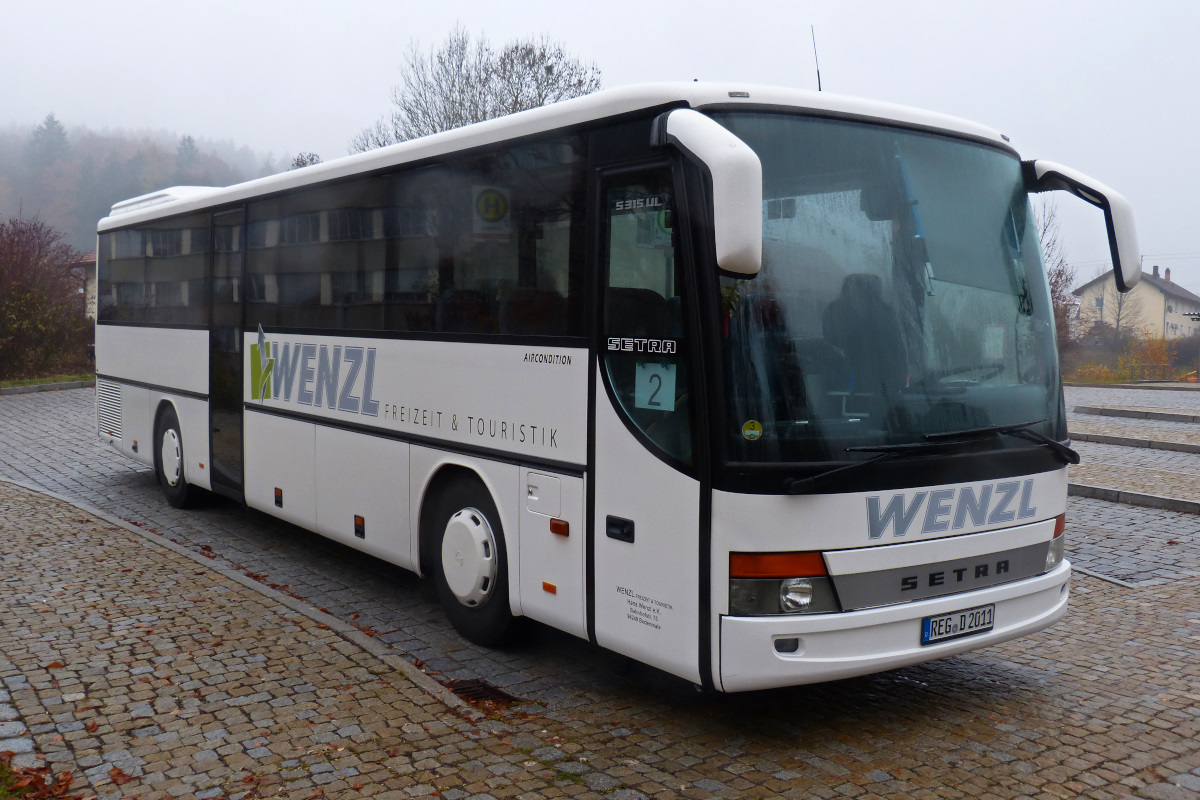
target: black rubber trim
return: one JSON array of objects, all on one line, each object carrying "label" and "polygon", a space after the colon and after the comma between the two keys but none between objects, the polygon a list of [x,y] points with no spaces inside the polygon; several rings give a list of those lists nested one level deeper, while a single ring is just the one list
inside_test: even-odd
[{"label": "black rubber trim", "polygon": [[260,406],[252,402],[246,402],[243,407],[244,411],[279,417],[336,429],[417,445],[431,449],[484,458],[492,461],[559,473],[575,477],[584,477],[588,470],[586,466],[568,462],[522,456],[490,448],[452,443],[430,437],[386,430],[363,424],[337,421],[314,415]]},{"label": "black rubber trim", "polygon": [[[278,335],[295,335],[392,340],[426,341],[534,347],[556,347],[570,349],[582,349],[587,346],[587,337],[583,335],[521,335],[490,333],[451,333],[419,331],[400,331],[373,329],[311,328],[291,326],[263,326],[264,333]],[[259,326],[246,324],[242,333],[255,333]]]}]

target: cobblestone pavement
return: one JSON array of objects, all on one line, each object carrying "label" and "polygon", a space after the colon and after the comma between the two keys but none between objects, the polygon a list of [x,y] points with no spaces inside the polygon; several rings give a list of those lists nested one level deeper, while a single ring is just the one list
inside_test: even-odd
[{"label": "cobblestone pavement", "polygon": [[[1150,446],[1132,447],[1088,441],[1076,441],[1074,446],[1082,456],[1081,464],[1070,468],[1070,481],[1074,483],[1195,502],[1200,501],[1200,455],[1194,451],[1200,446],[1200,423],[1104,416],[1077,412],[1074,408],[1153,408],[1176,414],[1200,414],[1200,393],[1196,390],[1143,390],[1067,387],[1065,394],[1068,411],[1068,426],[1072,436],[1107,438],[1114,437],[1141,442]],[[1170,450],[1172,443],[1184,447]],[[1192,452],[1177,452],[1181,448]]]},{"label": "cobblestone pavement", "polygon": [[[108,524],[65,503],[0,483],[5,548],[0,558],[0,675],[8,735],[0,747],[22,753],[17,766],[33,766],[35,749],[53,773],[73,772],[75,790],[87,789],[106,797],[312,796],[316,792],[402,798],[439,792],[443,797],[460,798],[518,785],[541,796],[563,796],[563,777],[601,778],[531,719],[499,723],[454,713],[406,674],[321,623],[266,595],[250,580],[238,581],[167,547],[146,544],[145,536]],[[553,757],[529,755],[546,748]]]},{"label": "cobblestone pavement", "polygon": [[[471,765],[455,796],[543,796],[551,790],[582,797],[1077,797],[1200,798],[1200,533],[1194,516],[1070,498],[1068,556],[1088,573],[1076,575],[1068,620],[1031,638],[917,667],[825,685],[732,696],[698,694],[688,685],[571,637],[541,628],[514,650],[489,651],[462,644],[447,626],[427,588],[408,574],[261,515],[218,500],[197,511],[176,511],[163,502],[151,474],[101,447],[92,432],[92,390],[0,397],[0,476],[84,501],[184,549],[198,560],[172,552],[157,572],[142,565],[152,549],[143,545],[99,564],[133,569],[110,597],[94,590],[81,571],[95,562],[63,550],[63,537],[97,548],[123,531],[51,501],[15,491],[36,509],[0,509],[5,556],[24,537],[36,551],[29,571],[0,573],[0,676],[17,719],[37,753],[102,781],[114,767],[143,778],[101,791],[149,796],[154,753],[176,745],[157,741],[206,714],[230,735],[213,748],[230,772],[212,775],[193,759],[206,745],[189,739],[193,761],[172,758],[162,780],[178,780],[184,797],[200,786],[183,779],[203,772],[212,781],[278,772],[270,790],[308,797],[311,789],[288,790],[283,773],[317,784],[317,759],[295,754],[319,746],[364,774],[331,780],[326,795],[352,797],[384,789],[412,795],[432,792]],[[356,737],[370,729],[400,748],[403,713],[380,704],[416,702],[402,672],[365,648],[360,639],[448,677],[482,677],[531,702],[490,722],[457,718],[431,699],[422,707],[438,730],[431,747],[411,740],[398,756]],[[356,639],[246,593],[255,582],[280,587],[280,598],[328,610],[332,618],[378,635]],[[269,691],[294,700],[306,683],[316,687],[317,716],[260,697],[244,706],[208,696],[224,690],[233,700]],[[83,685],[122,687],[129,700],[85,711],[66,689]],[[287,660],[294,645],[333,659],[322,643],[339,648],[329,684],[308,675],[310,662]],[[179,662],[200,664],[207,656],[214,683],[184,691]],[[394,791],[383,782],[405,777],[386,763],[395,757],[422,780]],[[102,627],[87,604],[109,605],[124,627]],[[154,627],[165,649],[151,656],[136,648],[150,634],[138,624]],[[62,659],[54,648],[84,649],[88,630],[96,631],[84,662]],[[221,715],[245,715],[258,736],[226,726]],[[166,595],[148,596],[150,574],[175,583]],[[340,727],[321,730],[319,743],[308,723],[332,713]],[[244,623],[255,602],[274,624]],[[137,619],[139,614],[180,617],[177,627]],[[64,680],[46,667],[57,659],[78,673]],[[17,534],[13,520],[38,519],[33,534]],[[211,571],[216,567],[250,577],[243,584]],[[136,702],[153,715],[135,719],[128,709]],[[12,581],[40,581],[41,589],[17,589]],[[265,642],[279,636],[289,645],[273,652]],[[243,696],[219,688],[239,680]],[[198,637],[202,626],[224,646]],[[99,739],[95,754],[78,741]],[[284,685],[290,669],[300,683]]]}]

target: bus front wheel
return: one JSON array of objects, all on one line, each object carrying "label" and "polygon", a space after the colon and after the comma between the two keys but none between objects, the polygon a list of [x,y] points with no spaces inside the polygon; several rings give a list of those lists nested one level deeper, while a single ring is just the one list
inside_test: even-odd
[{"label": "bus front wheel", "polygon": [[467,640],[483,646],[495,646],[507,640],[514,628],[514,618],[510,610],[507,555],[498,514],[488,491],[479,482],[462,480],[450,485],[439,498],[434,523],[437,536],[434,546],[434,577],[440,602],[454,628]]},{"label": "bus front wheel", "polygon": [[179,421],[174,410],[168,406],[160,416],[156,438],[155,457],[156,476],[167,500],[174,508],[185,508],[190,504],[193,493],[184,477],[184,455],[183,444]]}]

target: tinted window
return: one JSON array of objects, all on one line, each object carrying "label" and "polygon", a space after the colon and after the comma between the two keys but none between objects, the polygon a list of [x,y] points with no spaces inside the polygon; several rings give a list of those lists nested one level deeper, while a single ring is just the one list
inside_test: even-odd
[{"label": "tinted window", "polygon": [[250,325],[475,334],[582,335],[585,163],[581,139],[565,138],[515,147],[428,167],[294,193],[250,204],[247,267],[248,321]]},{"label": "tinted window", "polygon": [[161,323],[207,325],[209,308],[208,281],[209,218],[207,214],[199,214],[99,235],[98,268],[98,320],[105,322]]}]

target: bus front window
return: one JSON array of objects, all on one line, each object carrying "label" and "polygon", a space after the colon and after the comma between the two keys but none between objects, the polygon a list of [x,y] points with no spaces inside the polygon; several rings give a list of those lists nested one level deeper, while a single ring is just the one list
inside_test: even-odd
[{"label": "bus front window", "polygon": [[846,448],[919,443],[932,434],[1034,422],[1033,431],[1064,440],[1052,313],[1036,234],[1017,157],[1003,150],[949,137],[875,125],[776,114],[730,113],[714,116],[756,151],[763,163],[763,268],[754,279],[721,278],[727,452],[732,462],[809,462],[866,458]]}]

